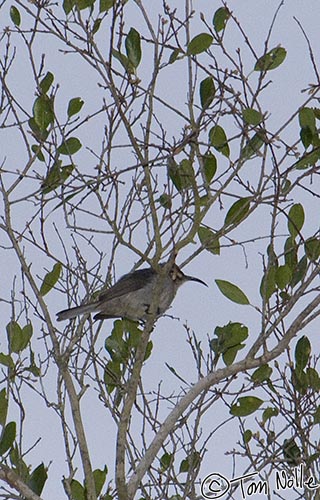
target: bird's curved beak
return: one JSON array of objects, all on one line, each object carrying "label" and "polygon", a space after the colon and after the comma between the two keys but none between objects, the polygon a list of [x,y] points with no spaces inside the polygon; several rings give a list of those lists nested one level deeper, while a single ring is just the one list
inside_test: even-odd
[{"label": "bird's curved beak", "polygon": [[206,283],[200,279],[198,278],[186,275],[184,275],[184,279],[187,281],[192,281],[200,283],[207,287],[208,287],[207,283]]}]

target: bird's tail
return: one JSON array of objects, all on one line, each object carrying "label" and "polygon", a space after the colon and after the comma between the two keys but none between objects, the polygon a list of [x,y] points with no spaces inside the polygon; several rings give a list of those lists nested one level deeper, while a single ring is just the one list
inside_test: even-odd
[{"label": "bird's tail", "polygon": [[95,311],[98,304],[98,302],[93,302],[95,303],[91,303],[75,307],[69,309],[63,310],[57,313],[57,321],[61,321],[69,319],[72,319],[80,315],[88,313]]}]

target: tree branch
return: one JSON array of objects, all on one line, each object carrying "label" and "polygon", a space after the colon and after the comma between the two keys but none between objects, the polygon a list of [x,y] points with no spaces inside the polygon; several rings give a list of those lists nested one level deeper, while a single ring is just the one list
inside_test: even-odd
[{"label": "tree branch", "polygon": [[7,466],[3,464],[0,464],[0,479],[4,481],[16,490],[28,500],[41,500],[43,499],[30,489],[20,477],[19,475],[12,470]]}]

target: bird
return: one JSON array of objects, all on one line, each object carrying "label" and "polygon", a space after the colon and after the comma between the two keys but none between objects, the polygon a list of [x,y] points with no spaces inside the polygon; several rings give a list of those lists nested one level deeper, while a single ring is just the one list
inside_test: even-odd
[{"label": "bird", "polygon": [[[61,311],[57,313],[57,321],[62,321],[75,318],[80,315],[94,313],[94,320],[101,320],[115,318],[120,318],[145,322],[152,312],[151,308],[155,310],[155,319],[164,314],[171,304],[175,297],[178,288],[187,281],[193,281],[208,286],[204,281],[192,276],[185,275],[179,267],[174,263],[169,269],[168,273],[158,272],[151,267],[137,270],[124,275],[112,286],[99,294],[97,299],[82,305]],[[166,264],[160,264],[162,268]]]}]

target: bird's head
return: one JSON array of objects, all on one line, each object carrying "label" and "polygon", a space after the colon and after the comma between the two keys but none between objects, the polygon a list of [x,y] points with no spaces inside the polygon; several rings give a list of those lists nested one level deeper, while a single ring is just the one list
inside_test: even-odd
[{"label": "bird's head", "polygon": [[174,263],[170,271],[170,275],[172,279],[175,283],[177,287],[188,281],[194,281],[202,284],[206,286],[208,286],[205,282],[195,277],[184,274],[180,268],[175,264]]}]

